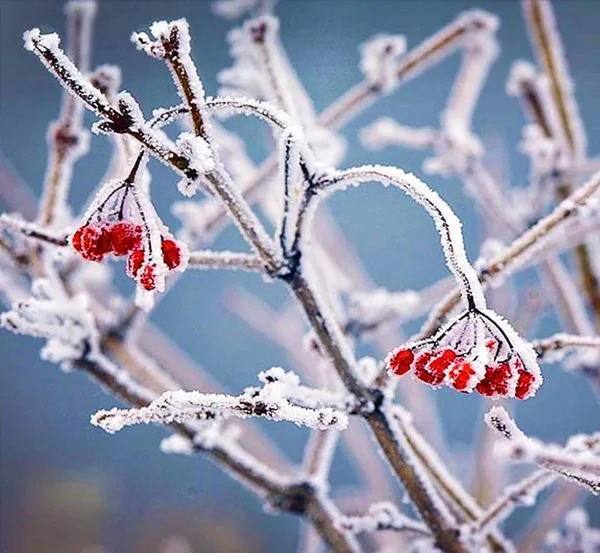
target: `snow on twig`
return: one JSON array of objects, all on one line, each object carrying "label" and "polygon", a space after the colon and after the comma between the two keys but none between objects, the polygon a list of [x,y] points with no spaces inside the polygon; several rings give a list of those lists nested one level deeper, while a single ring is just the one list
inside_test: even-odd
[{"label": "snow on twig", "polygon": [[127,426],[143,423],[157,423],[166,424],[199,420],[212,420],[233,417],[263,417],[275,421],[287,420],[299,426],[305,426],[322,430],[328,428],[344,429],[348,423],[347,415],[343,412],[329,407],[315,408],[297,405],[314,405],[320,401],[312,399],[307,388],[301,395],[294,388],[298,387],[297,377],[291,373],[286,373],[281,369],[276,368],[261,374],[262,388],[250,388],[238,396],[229,396],[222,394],[207,394],[194,391],[190,392],[182,391],[167,392],[147,406],[140,409],[100,411],[93,416],[92,423],[111,433],[116,432]]}]

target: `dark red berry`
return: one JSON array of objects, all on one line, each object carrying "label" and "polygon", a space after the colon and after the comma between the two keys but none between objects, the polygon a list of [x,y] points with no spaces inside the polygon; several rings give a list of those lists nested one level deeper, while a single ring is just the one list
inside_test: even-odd
[{"label": "dark red berry", "polygon": [[535,376],[531,373],[522,368],[518,370],[519,376],[517,383],[515,395],[518,399],[526,399],[532,395],[534,395],[530,393],[533,384],[535,380]]},{"label": "dark red berry", "polygon": [[391,372],[398,376],[402,376],[408,372],[414,359],[414,353],[409,349],[401,349],[395,353],[395,354],[388,362],[388,367]]},{"label": "dark red berry", "polygon": [[471,363],[463,358],[461,358],[452,364],[448,372],[448,380],[450,386],[458,391],[462,391],[467,390],[471,381],[472,377],[476,374]]},{"label": "dark red berry", "polygon": [[150,291],[154,290],[156,286],[156,283],[154,266],[150,265],[145,265],[139,272],[138,279],[139,283],[145,290]]},{"label": "dark red berry", "polygon": [[416,360],[414,374],[418,379],[427,384],[434,386],[438,386],[443,382],[444,376],[443,371],[441,374],[435,370],[433,371],[430,370],[430,361],[432,357],[431,353],[426,352],[419,355]]},{"label": "dark red berry", "polygon": [[127,221],[118,221],[109,228],[112,249],[113,253],[118,256],[122,256],[126,255],[130,252],[139,247],[141,242],[142,228],[140,225],[135,225]]},{"label": "dark red berry", "polygon": [[130,253],[127,259],[127,266],[126,270],[128,275],[132,277],[136,276],[143,264],[145,255],[143,250],[137,249]]},{"label": "dark red berry", "polygon": [[162,250],[163,258],[165,263],[169,269],[173,269],[177,267],[181,262],[181,250],[178,244],[174,240],[168,239],[163,239],[162,244]]},{"label": "dark red berry", "polygon": [[487,366],[484,379],[477,384],[476,389],[480,394],[489,397],[504,397],[508,396],[509,390],[508,385],[512,375],[512,371],[510,365],[506,362],[496,367],[491,366]]},{"label": "dark red berry", "polygon": [[97,262],[102,261],[103,257],[110,251],[110,241],[104,229],[89,225],[87,225],[78,229],[73,235],[71,241],[73,247],[84,259]]}]

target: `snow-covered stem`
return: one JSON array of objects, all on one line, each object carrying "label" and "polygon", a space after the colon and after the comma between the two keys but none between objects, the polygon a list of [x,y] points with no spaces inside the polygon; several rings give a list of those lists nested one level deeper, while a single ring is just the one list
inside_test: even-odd
[{"label": "snow-covered stem", "polygon": [[346,516],[341,519],[339,525],[357,534],[367,532],[389,531],[398,532],[406,535],[408,539],[420,538],[431,539],[431,534],[423,524],[410,518],[399,511],[393,503],[385,502],[370,505],[367,514],[360,516]]},{"label": "snow-covered stem", "polygon": [[[596,172],[587,182],[577,189],[567,198],[557,205],[554,210],[514,240],[503,252],[483,266],[479,271],[479,279],[484,287],[488,285],[495,279],[500,277],[505,278],[524,266],[528,261],[545,243],[545,238],[571,218],[577,215],[579,209],[588,201],[597,194],[600,187],[600,172]],[[459,292],[452,292],[440,303],[421,330],[420,334],[427,336],[433,333],[439,327],[446,316],[458,303],[461,297]]]},{"label": "snow-covered stem", "polygon": [[312,410],[296,406],[284,398],[271,401],[260,397],[254,398],[246,394],[239,396],[229,396],[222,394],[209,394],[198,392],[167,392],[144,408],[126,410],[120,409],[103,410],[96,413],[91,422],[112,434],[127,426],[138,424],[170,424],[176,422],[188,422],[196,420],[212,420],[233,417],[245,418],[250,417],[262,417],[272,420],[288,420],[296,424],[321,429],[332,427],[344,427],[347,423],[346,416],[340,412],[335,412],[329,409],[319,410]]},{"label": "snow-covered stem", "polygon": [[398,424],[388,413],[377,410],[367,416],[366,420],[391,467],[403,484],[410,499],[417,510],[420,516],[431,532],[436,546],[445,551],[467,551],[456,530],[456,523],[449,509],[439,497],[429,476],[425,471],[421,461],[415,454]]},{"label": "snow-covered stem", "polygon": [[190,252],[189,261],[189,268],[206,269],[231,269],[235,270],[237,269],[254,272],[260,272],[265,270],[265,264],[259,257],[253,254],[225,251],[200,250]]},{"label": "snow-covered stem", "polygon": [[[469,493],[465,490],[460,482],[451,475],[438,455],[425,440],[412,422],[410,414],[401,408],[396,407],[393,414],[412,452],[416,457],[456,517],[463,522],[472,522],[481,516],[482,510]],[[507,552],[506,540],[493,528],[487,537],[488,544],[495,553]]]},{"label": "snow-covered stem", "polygon": [[[572,194],[574,187],[567,178],[570,168],[585,163],[585,136],[577,105],[572,94],[572,84],[568,75],[560,38],[555,23],[551,5],[547,0],[523,0],[523,7],[530,29],[531,36],[538,48],[538,53],[550,81],[550,90],[554,103],[550,106],[541,98],[539,78],[536,79],[535,70],[524,62],[517,64],[513,69],[515,85],[514,89],[530,119],[541,129],[543,136],[560,144],[566,142],[571,151],[571,158],[565,168],[558,171],[560,180],[556,187],[557,200],[563,200]],[[600,329],[600,283],[592,262],[590,248],[582,241],[573,248],[581,278],[581,284],[592,307],[596,322],[596,326]],[[559,129],[552,123],[558,119]],[[549,179],[553,183],[558,179]]]},{"label": "snow-covered stem", "polygon": [[[399,60],[395,71],[399,86],[407,83],[427,69],[440,62],[461,46],[466,38],[473,30],[481,32],[487,29],[493,31],[493,17],[482,11],[474,10],[462,14],[444,28],[408,52]],[[345,93],[319,114],[317,124],[323,128],[339,129],[345,126],[382,95],[381,87],[364,80]],[[243,195],[249,203],[254,203],[259,199],[265,187],[277,170],[276,156],[272,155],[257,168],[254,176],[243,187]],[[206,223],[208,229],[228,222],[225,210],[217,208],[212,214],[211,220]]]},{"label": "snow-covered stem", "polygon": [[[475,10],[459,15],[455,20],[408,52],[398,60],[394,73],[399,85],[405,84],[444,59],[463,45],[465,39],[474,30],[488,30],[492,32],[494,24],[490,15],[482,11]],[[382,94],[381,87],[375,84],[369,83],[366,79],[346,92],[345,94],[323,111],[319,117],[319,121],[323,126],[338,128],[352,119]]]},{"label": "snow-covered stem", "polygon": [[38,28],[26,32],[24,36],[26,48],[35,53],[45,66],[56,78],[61,85],[72,95],[81,99],[87,108],[105,121],[107,130],[131,136],[141,143],[151,154],[164,163],[173,167],[177,173],[194,181],[198,176],[198,172],[190,166],[190,160],[178,153],[162,138],[150,129],[149,125],[144,121],[139,119],[134,122],[130,115],[123,108],[132,105],[133,99],[130,95],[124,96],[128,104],[115,107],[96,89],[92,86],[60,48],[59,38],[56,34],[42,35]]},{"label": "snow-covered stem", "polygon": [[302,465],[302,472],[317,482],[325,484],[328,480],[331,467],[338,442],[340,438],[340,433],[334,429],[329,429],[322,431],[315,430],[311,432],[307,445],[305,447]]},{"label": "snow-covered stem", "polygon": [[[73,168],[78,159],[87,152],[89,138],[83,128],[84,108],[78,100],[67,92],[64,92],[59,118],[51,124],[47,137],[49,153],[49,157],[37,219],[41,226],[50,226],[58,219],[59,224],[65,224],[65,217],[68,213],[68,194]],[[92,34],[92,26],[96,10],[95,0],[71,0],[65,7],[68,23],[68,51],[73,63],[84,75],[88,73]]]},{"label": "snow-covered stem", "polygon": [[[185,19],[169,23],[155,24],[152,29],[162,48],[158,48],[156,43],[150,43],[146,35],[142,34],[134,35],[139,45],[149,53],[165,60],[171,71],[180,94],[189,111],[195,134],[206,140],[214,158],[214,169],[206,172],[205,176],[243,236],[272,271],[277,270],[278,262],[272,241],[245,199],[235,185],[218,158],[218,154],[212,145],[205,115],[205,105],[204,90],[191,55],[191,44],[188,25]],[[188,177],[193,183],[199,175],[194,178]]]},{"label": "snow-covered stem", "polygon": [[318,184],[319,190],[329,193],[365,182],[374,181],[379,182],[386,186],[391,185],[399,188],[424,207],[433,219],[439,234],[447,264],[457,281],[462,298],[469,308],[485,308],[485,301],[480,283],[474,270],[471,266],[467,258],[462,238],[461,223],[454,213],[442,198],[414,175],[405,173],[398,168],[372,165],[333,172],[323,177]]},{"label": "snow-covered stem", "polygon": [[14,233],[47,244],[60,247],[64,247],[68,245],[67,235],[58,235],[54,232],[47,230],[40,225],[23,220],[7,214],[2,214],[0,217],[0,228],[8,229]]},{"label": "snow-covered stem", "polygon": [[[42,35],[37,28],[26,33],[26,45],[28,49],[33,50],[64,87],[74,95],[80,97],[89,109],[109,122],[109,128],[121,133],[125,133],[136,139],[153,155],[171,167],[184,178],[195,183],[200,175],[197,169],[193,167],[190,159],[179,153],[169,145],[143,121],[132,122],[128,115],[116,109],[95,89],[86,83],[83,76],[59,48],[59,41],[57,35]],[[272,242],[259,221],[221,166],[205,175],[243,235],[256,252],[262,257],[271,270],[275,271],[278,265]],[[184,72],[190,79],[187,66]],[[196,95],[192,100],[197,107]]]},{"label": "snow-covered stem", "polygon": [[493,407],[485,416],[486,423],[506,440],[502,452],[511,459],[517,462],[529,462],[577,484],[596,494],[600,494],[600,460],[595,455],[598,450],[598,440],[594,437],[587,439],[578,435],[564,448],[551,444],[546,444],[525,435],[503,407]]},{"label": "snow-covered stem", "polygon": [[472,116],[491,65],[497,56],[498,48],[494,36],[489,29],[470,31],[471,35],[462,50],[461,66],[446,104],[446,108],[443,114],[443,126],[460,125],[467,129],[471,129]]},{"label": "snow-covered stem", "polygon": [[[191,442],[191,450],[203,451],[210,457],[219,462],[238,479],[247,484],[250,489],[257,491],[263,498],[273,494],[281,494],[285,488],[283,480],[271,470],[252,457],[238,446],[220,443],[208,449],[194,443],[196,430],[182,424],[173,424],[172,428],[184,438]],[[112,394],[126,402],[141,408],[151,402],[156,395],[134,382],[125,372],[119,369],[104,357],[99,356],[92,358],[86,357],[76,361],[74,366],[88,374]]]},{"label": "snow-covered stem", "polygon": [[532,344],[537,354],[539,359],[543,361],[547,357],[549,362],[553,359],[554,355],[563,353],[580,348],[600,348],[600,337],[596,336],[584,336],[559,333],[544,339],[533,340]]},{"label": "snow-covered stem", "polygon": [[[414,465],[414,460],[406,448],[406,443],[394,429],[394,422],[379,407],[363,414],[385,456],[394,472],[405,488],[411,500],[434,536],[439,546],[449,553],[457,553],[465,551],[453,526],[452,518],[436,502],[435,493],[429,484],[423,480],[422,475]],[[382,397],[380,391],[366,389],[354,375],[355,358],[338,324],[329,314],[325,314],[323,304],[304,277],[297,273],[289,283],[291,289],[301,305],[308,320],[316,334],[320,344],[329,357],[338,375],[349,391],[361,402],[375,406],[380,404]]]},{"label": "snow-covered stem", "polygon": [[283,257],[290,255],[290,245],[289,243],[291,218],[293,218],[292,209],[295,182],[297,181],[300,161],[299,154],[294,133],[284,131],[280,139],[280,166],[282,175],[283,189],[282,216],[276,234]]},{"label": "snow-covered stem", "polygon": [[572,81],[570,77],[562,43],[557,27],[551,3],[547,0],[523,0],[523,9],[533,45],[539,62],[550,81],[550,87],[551,95],[557,109],[563,134],[570,151],[573,162],[580,162],[585,158],[587,142],[574,93]]},{"label": "snow-covered stem", "polygon": [[484,536],[491,530],[497,527],[513,513],[515,509],[521,506],[531,506],[535,505],[538,495],[545,489],[555,482],[557,476],[548,470],[540,469],[516,483],[505,488],[502,494],[489,505],[476,521],[475,521],[468,526],[468,532],[476,536]]}]

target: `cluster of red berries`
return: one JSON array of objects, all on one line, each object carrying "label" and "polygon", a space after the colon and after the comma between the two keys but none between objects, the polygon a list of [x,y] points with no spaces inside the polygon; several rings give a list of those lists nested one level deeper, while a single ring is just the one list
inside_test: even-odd
[{"label": "cluster of red berries", "polygon": [[[117,257],[127,256],[127,274],[134,279],[147,291],[155,290],[157,285],[156,263],[147,260],[148,256],[144,248],[143,237],[143,226],[121,220],[113,223],[105,223],[99,226],[89,224],[77,229],[71,238],[71,243],[74,249],[86,260],[101,262],[105,256],[112,254]],[[180,245],[174,240],[163,237],[161,243],[162,259],[169,271],[176,268],[182,263],[182,253]]]},{"label": "cluster of red berries", "polygon": [[[433,387],[440,387],[443,383],[458,391],[469,393],[474,390],[485,397],[515,397],[519,399],[525,399],[534,394],[536,377],[524,368],[520,359],[516,355],[509,361],[505,361],[495,365],[486,365],[483,379],[475,370],[472,363],[462,355],[458,354],[454,349],[448,348],[433,352],[423,351],[417,354],[410,348],[398,349],[391,354],[386,363],[389,371],[398,376],[402,376],[412,370],[415,377],[419,380]],[[488,340],[487,347],[492,350],[495,346],[495,341]]]}]

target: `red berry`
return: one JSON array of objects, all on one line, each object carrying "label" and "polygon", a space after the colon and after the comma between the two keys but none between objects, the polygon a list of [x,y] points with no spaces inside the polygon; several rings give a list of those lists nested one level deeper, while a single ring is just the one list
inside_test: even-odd
[{"label": "red berry", "polygon": [[104,255],[110,251],[110,240],[107,235],[105,230],[94,226],[87,225],[78,229],[71,238],[71,242],[75,250],[79,252],[84,259],[97,262],[102,261]]},{"label": "red berry", "polygon": [[458,391],[463,391],[468,388],[472,377],[476,374],[471,363],[462,358],[453,363],[448,372],[449,385]]},{"label": "red berry", "polygon": [[118,221],[110,227],[109,231],[110,235],[112,250],[115,255],[120,256],[126,255],[139,246],[141,241],[142,227],[139,225],[135,225],[127,221]]},{"label": "red berry", "polygon": [[409,349],[400,349],[389,359],[388,363],[388,367],[391,372],[398,376],[402,376],[408,372],[414,359],[414,353]]},{"label": "red berry", "polygon": [[179,245],[174,240],[168,239],[163,239],[161,245],[163,257],[165,263],[169,269],[173,269],[177,267],[181,262],[181,251]]},{"label": "red berry", "polygon": [[128,275],[132,277],[135,277],[142,266],[144,261],[144,251],[140,249],[136,249],[129,254],[127,261],[127,266],[126,270]]},{"label": "red berry", "polygon": [[515,396],[519,399],[526,399],[532,395],[530,392],[533,384],[535,380],[535,376],[531,373],[523,369],[519,369],[519,377],[517,383]]},{"label": "red berry", "polygon": [[476,389],[482,395],[490,397],[495,397],[499,396],[504,397],[508,396],[509,391],[508,386],[512,371],[510,365],[506,362],[496,367],[487,366],[484,379],[477,384]]},{"label": "red berry", "polygon": [[150,291],[154,290],[156,286],[155,274],[154,270],[154,266],[150,265],[145,265],[140,271],[138,276],[138,280],[140,284],[145,290]]},{"label": "red berry", "polygon": [[434,366],[434,370],[432,372],[430,365],[430,361],[432,357],[431,353],[426,352],[418,356],[415,363],[415,369],[414,373],[417,378],[423,382],[432,386],[438,386],[443,382],[444,376],[443,371],[439,373],[439,364]]},{"label": "red berry", "polygon": [[445,349],[435,355],[434,359],[429,363],[429,370],[439,376],[443,377],[447,369],[451,363],[455,360],[457,356],[455,351],[450,349]]}]

